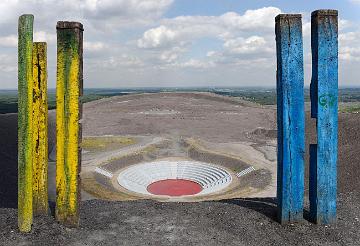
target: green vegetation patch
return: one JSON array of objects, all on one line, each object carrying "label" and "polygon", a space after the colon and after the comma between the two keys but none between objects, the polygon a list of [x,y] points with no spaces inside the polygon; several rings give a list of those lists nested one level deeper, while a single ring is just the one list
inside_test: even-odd
[{"label": "green vegetation patch", "polygon": [[125,201],[134,200],[138,199],[138,198],[125,193],[119,191],[115,191],[97,182],[94,177],[93,174],[87,173],[81,175],[81,185],[82,189],[91,195],[98,199],[106,200],[111,201]]},{"label": "green vegetation patch", "polygon": [[[163,87],[159,88],[153,87],[155,88],[132,88],[104,89],[98,88],[96,89],[84,88],[84,94],[81,98],[81,102],[84,103],[104,98],[133,94],[146,93],[169,92],[208,92],[231,97],[236,97],[263,105],[276,105],[277,96],[275,87],[270,88],[262,87],[214,87],[216,88],[204,87],[197,88],[193,87],[169,88]],[[9,113],[16,113],[18,109],[17,100],[18,102],[17,94],[17,90],[0,90],[0,114]],[[359,86],[354,88],[339,88],[339,102],[352,102],[356,103],[360,102],[360,90]],[[56,105],[56,94],[54,89],[48,89],[48,105],[49,109],[55,109]],[[306,103],[310,101],[310,92],[309,88],[304,88],[304,94]],[[353,112],[358,112],[355,108]]]},{"label": "green vegetation patch", "polygon": [[356,113],[354,114],[360,113],[360,105],[354,105],[352,106],[347,106],[340,109],[340,112],[349,113]]},{"label": "green vegetation patch", "polygon": [[114,136],[115,137],[109,136],[105,136],[107,137],[86,137],[82,139],[82,142],[81,147],[85,150],[93,152],[95,151],[114,150],[125,146],[132,145],[136,143],[136,142],[135,138]]}]

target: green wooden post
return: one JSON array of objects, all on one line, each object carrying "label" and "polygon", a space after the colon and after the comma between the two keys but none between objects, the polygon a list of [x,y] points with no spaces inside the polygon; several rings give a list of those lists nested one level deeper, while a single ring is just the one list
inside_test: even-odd
[{"label": "green wooden post", "polygon": [[81,114],[81,108],[80,97],[82,93],[82,72],[83,30],[82,24],[75,22],[57,22],[57,95],[57,110],[56,114],[57,130],[57,151],[56,188],[57,192],[56,205],[56,219],[62,223],[69,226],[78,226],[79,222],[79,204],[80,198],[79,177],[81,157],[80,145],[81,141],[81,128],[80,124]]},{"label": "green wooden post", "polygon": [[18,227],[21,232],[29,232],[31,229],[33,219],[32,178],[32,114],[33,86],[33,70],[32,61],[33,39],[33,27],[34,15],[23,15],[19,17],[18,30]]},{"label": "green wooden post", "polygon": [[47,45],[43,42],[35,42],[33,45],[33,116],[33,189],[33,209],[34,215],[41,214],[48,214],[48,136],[48,114],[47,91],[47,53],[46,55]]}]

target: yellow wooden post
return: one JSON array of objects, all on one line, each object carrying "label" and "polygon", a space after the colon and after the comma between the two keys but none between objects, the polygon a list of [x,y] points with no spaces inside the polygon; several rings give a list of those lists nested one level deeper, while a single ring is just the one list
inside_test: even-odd
[{"label": "yellow wooden post", "polygon": [[33,40],[33,27],[34,15],[23,15],[19,17],[18,30],[18,227],[21,232],[30,232],[33,220],[32,195],[32,121],[33,81],[32,56]]},{"label": "yellow wooden post", "polygon": [[79,222],[79,204],[80,198],[79,177],[81,157],[80,147],[81,137],[81,128],[80,124],[81,114],[81,108],[80,97],[82,93],[82,53],[83,29],[82,24],[75,22],[57,22],[57,90],[56,94],[57,106],[56,113],[57,133],[56,188],[57,192],[56,205],[56,219],[63,224],[70,226],[78,226]]},{"label": "yellow wooden post", "polygon": [[33,212],[35,215],[40,214],[48,214],[48,133],[48,114],[47,91],[47,45],[43,42],[35,42],[33,45],[33,119],[32,124],[33,134],[32,132],[33,140],[32,145],[33,151]]}]

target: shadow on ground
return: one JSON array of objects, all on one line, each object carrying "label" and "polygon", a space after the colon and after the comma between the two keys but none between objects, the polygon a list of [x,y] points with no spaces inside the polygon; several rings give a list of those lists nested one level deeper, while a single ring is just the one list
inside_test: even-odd
[{"label": "shadow on ground", "polygon": [[[17,208],[18,178],[18,150],[17,135],[18,133],[17,114],[0,114],[0,208]],[[49,149],[51,150],[55,143],[55,115],[53,112],[49,113],[49,123],[48,127],[49,131],[48,133],[49,137]]]},{"label": "shadow on ground", "polygon": [[277,207],[276,198],[268,197],[270,198],[244,198],[230,199],[220,200],[221,203],[233,204],[249,209],[253,210],[260,213],[264,215],[272,220],[276,221],[277,219]]},{"label": "shadow on ground", "polygon": [[5,115],[1,115],[0,120],[0,198],[0,208],[17,208],[17,174],[18,170],[17,155],[17,114],[7,114]]},{"label": "shadow on ground", "polygon": [[[274,221],[278,221],[277,214],[277,202],[275,197],[270,197],[266,198],[245,198],[231,199],[218,201],[222,203],[233,204],[255,211],[264,215],[270,219]],[[310,212],[306,206],[303,211],[303,216],[305,220],[309,222],[313,222],[313,221],[310,216]]]}]

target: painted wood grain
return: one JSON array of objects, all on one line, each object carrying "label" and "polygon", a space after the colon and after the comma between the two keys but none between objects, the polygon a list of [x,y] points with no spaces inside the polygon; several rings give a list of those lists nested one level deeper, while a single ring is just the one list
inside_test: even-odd
[{"label": "painted wood grain", "polygon": [[320,224],[327,224],[336,222],[337,165],[338,121],[338,12],[335,10],[317,10],[312,13],[311,22],[312,70],[311,97],[312,117],[317,119],[317,144],[309,148],[313,148],[310,163],[310,214],[313,221]]},{"label": "painted wood grain", "polygon": [[32,121],[33,79],[32,61],[33,23],[34,19],[33,15],[23,15],[19,17],[18,28],[18,226],[20,231],[25,232],[29,232],[31,229],[33,219],[32,204]]},{"label": "painted wood grain", "polygon": [[33,211],[34,215],[44,214],[43,215],[48,214],[48,113],[47,90],[47,44],[43,42],[35,42],[33,46],[33,116],[32,126],[33,132],[32,134],[33,144]]},{"label": "painted wood grain", "polygon": [[57,104],[57,113],[56,117],[57,127],[57,151],[56,188],[57,192],[56,203],[56,219],[67,226],[78,226],[79,222],[80,182],[79,178],[81,158],[80,144],[81,140],[81,128],[80,124],[81,114],[81,106],[80,97],[82,93],[82,71],[83,29],[82,24],[75,22],[58,22],[57,27],[57,90],[56,94]]},{"label": "painted wood grain", "polygon": [[278,156],[277,189],[278,211],[278,218],[281,223],[287,223],[303,220],[304,169],[304,150],[305,146],[304,137],[304,94],[303,90],[304,82],[303,55],[302,30],[302,24],[301,15],[296,14],[294,15],[281,14],[276,17],[276,23],[275,27],[276,35],[277,59],[277,114],[278,136]]}]

